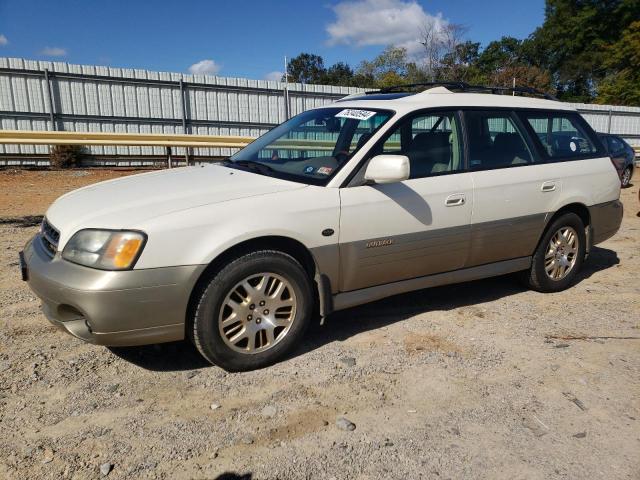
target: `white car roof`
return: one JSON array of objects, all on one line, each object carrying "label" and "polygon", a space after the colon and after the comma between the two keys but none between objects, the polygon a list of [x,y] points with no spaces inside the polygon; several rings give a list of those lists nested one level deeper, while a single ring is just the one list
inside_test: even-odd
[{"label": "white car roof", "polygon": [[399,114],[425,108],[451,107],[458,108],[466,107],[507,108],[521,108],[555,110],[576,111],[573,107],[558,101],[518,95],[460,92],[453,92],[444,87],[435,87],[418,93],[410,94],[399,92],[391,93],[357,94],[348,96],[335,102],[332,106],[350,108],[375,108],[396,110]]}]

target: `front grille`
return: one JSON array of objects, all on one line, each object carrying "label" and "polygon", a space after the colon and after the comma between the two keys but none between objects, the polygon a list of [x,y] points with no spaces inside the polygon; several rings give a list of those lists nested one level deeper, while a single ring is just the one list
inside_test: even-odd
[{"label": "front grille", "polygon": [[59,231],[48,222],[45,217],[42,222],[40,232],[43,245],[47,253],[52,257],[56,254],[60,235]]}]

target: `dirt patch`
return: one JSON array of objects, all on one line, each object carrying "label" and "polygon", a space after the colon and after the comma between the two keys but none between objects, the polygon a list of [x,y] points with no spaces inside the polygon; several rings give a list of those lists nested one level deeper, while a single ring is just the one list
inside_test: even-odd
[{"label": "dirt patch", "polygon": [[409,354],[416,354],[422,352],[429,352],[440,351],[451,355],[455,353],[460,353],[460,348],[451,342],[439,336],[430,334],[410,334],[405,337],[404,342],[405,351]]},{"label": "dirt patch", "polygon": [[0,170],[0,218],[17,218],[27,216],[41,216],[53,201],[64,193],[91,184],[107,180],[144,172],[144,170],[123,169],[119,170],[99,169],[75,170]]}]

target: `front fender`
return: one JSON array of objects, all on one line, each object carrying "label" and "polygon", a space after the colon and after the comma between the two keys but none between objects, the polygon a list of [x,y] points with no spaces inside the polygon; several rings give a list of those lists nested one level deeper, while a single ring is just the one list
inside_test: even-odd
[{"label": "front fender", "polygon": [[[158,268],[163,266],[207,264],[233,246],[251,239],[267,236],[280,236],[296,240],[310,250],[319,267],[334,276],[330,263],[334,263],[337,271],[337,256],[339,232],[339,189],[312,186],[302,189],[234,200],[213,205],[203,206],[158,217],[143,223],[139,228],[147,233],[148,241],[135,269]],[[330,236],[323,236],[322,231],[332,229],[335,233]]]}]

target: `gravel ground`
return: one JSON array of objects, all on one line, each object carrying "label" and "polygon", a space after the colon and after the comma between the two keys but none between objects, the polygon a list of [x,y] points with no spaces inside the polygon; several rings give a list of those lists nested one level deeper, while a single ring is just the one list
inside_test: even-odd
[{"label": "gravel ground", "polygon": [[116,350],[85,344],[54,329],[41,314],[38,301],[19,277],[16,252],[35,231],[38,218],[53,199],[71,188],[131,172],[2,172],[0,177],[0,478],[225,478],[248,479],[412,479],[417,478],[640,479],[640,224],[637,186],[624,190],[625,216],[621,232],[594,250],[577,285],[562,293],[542,294],[524,290],[509,276],[410,293],[332,315],[323,326],[313,326],[304,344],[285,362],[260,371],[232,375],[204,363],[187,342]]}]

